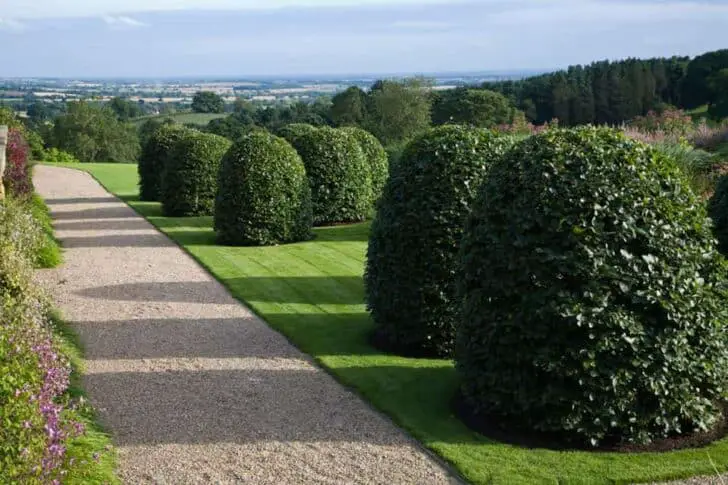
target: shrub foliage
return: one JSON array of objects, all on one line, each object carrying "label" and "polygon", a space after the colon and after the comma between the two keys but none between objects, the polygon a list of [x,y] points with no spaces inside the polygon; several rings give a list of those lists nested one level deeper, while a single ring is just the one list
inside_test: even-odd
[{"label": "shrub foliage", "polygon": [[32,181],[32,169],[30,163],[30,149],[21,131],[17,129],[10,129],[8,135],[8,141],[6,153],[6,167],[3,176],[3,182],[9,194],[19,198],[29,198],[32,194],[34,189]]},{"label": "shrub foliage", "polygon": [[358,127],[347,127],[341,129],[357,140],[370,166],[372,183],[372,199],[374,203],[380,198],[389,174],[389,162],[388,155],[384,148],[374,135]]},{"label": "shrub foliage", "polygon": [[455,269],[464,219],[490,164],[510,146],[510,140],[482,129],[453,126],[436,128],[417,139],[407,147],[399,164],[394,167],[384,191],[370,235],[365,278],[368,308],[377,326],[377,342],[400,353],[447,356],[452,351],[459,301],[456,295]]},{"label": "shrub foliage", "polygon": [[714,425],[719,415],[716,402],[725,391],[727,365],[725,327],[727,320],[723,261],[715,248],[706,213],[673,160],[650,147],[611,130],[587,127],[573,130],[551,130],[524,141],[493,166],[468,219],[462,244],[462,278],[463,312],[457,335],[456,360],[462,379],[462,398],[475,411],[534,430],[560,434],[563,439],[580,443],[645,442]]},{"label": "shrub foliage", "polygon": [[48,318],[49,308],[47,300],[32,279],[32,270],[39,251],[45,244],[45,235],[41,226],[35,221],[27,203],[9,199],[0,203],[0,322],[0,428],[0,483],[14,483],[33,484],[57,483],[70,466],[66,452],[69,442],[84,432],[83,426],[67,405],[64,395],[69,382],[70,369],[67,359],[60,353],[52,335]]},{"label": "shrub foliage", "polygon": [[140,178],[140,198],[144,201],[160,201],[160,196],[162,175],[167,159],[170,155],[175,144],[187,133],[187,129],[179,125],[169,124],[165,124],[158,127],[147,139],[142,148],[140,160],[138,166],[138,170]]},{"label": "shrub foliage", "polygon": [[339,130],[326,127],[303,133],[294,144],[304,162],[312,193],[314,224],[323,225],[335,223],[364,221],[370,209],[372,189],[369,165],[356,139]]},{"label": "shrub foliage", "polygon": [[317,127],[309,124],[301,123],[292,123],[284,126],[277,130],[278,136],[282,137],[295,147],[297,146],[300,137],[305,134],[310,134],[317,130]]},{"label": "shrub foliage", "polygon": [[270,245],[300,241],[310,239],[312,222],[311,192],[303,162],[290,144],[283,139],[266,132],[254,132],[238,140],[223,158],[219,178],[219,190],[216,200],[214,224],[220,242],[224,244],[243,245]]},{"label": "shrub foliage", "polygon": [[713,229],[715,237],[718,239],[718,246],[720,251],[724,256],[728,257],[728,175],[723,175],[719,179],[714,193],[709,202],[708,210],[709,214],[713,221]]},{"label": "shrub foliage", "polygon": [[213,215],[220,164],[222,158],[231,145],[231,141],[219,136],[190,130],[185,132],[174,143],[169,156],[165,158],[165,165],[161,185],[161,196],[163,214],[170,217]]}]

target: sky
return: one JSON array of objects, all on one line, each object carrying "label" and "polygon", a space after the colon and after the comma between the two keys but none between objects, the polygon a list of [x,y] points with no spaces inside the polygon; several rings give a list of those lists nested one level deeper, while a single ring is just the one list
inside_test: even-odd
[{"label": "sky", "polygon": [[393,74],[478,71],[548,70],[596,60],[696,54],[728,46],[728,0],[0,0],[0,45],[5,47],[0,67],[0,77],[136,77],[155,78],[181,76],[226,77],[297,75]]}]

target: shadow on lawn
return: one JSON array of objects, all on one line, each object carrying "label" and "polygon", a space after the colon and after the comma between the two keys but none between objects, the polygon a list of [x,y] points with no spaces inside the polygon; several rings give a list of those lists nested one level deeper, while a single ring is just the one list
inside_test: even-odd
[{"label": "shadow on lawn", "polygon": [[359,241],[364,242],[368,241],[371,223],[368,222],[356,224],[314,228],[315,241],[330,242],[343,241],[350,241],[354,242]]}]

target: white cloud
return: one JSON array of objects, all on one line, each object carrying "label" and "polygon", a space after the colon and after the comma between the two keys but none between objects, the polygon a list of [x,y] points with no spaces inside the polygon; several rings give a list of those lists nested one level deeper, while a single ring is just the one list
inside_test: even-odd
[{"label": "white cloud", "polygon": [[682,0],[658,2],[637,1],[577,0],[547,0],[540,3],[525,5],[493,14],[486,19],[492,24],[516,27],[535,24],[540,25],[568,26],[572,28],[578,28],[588,25],[618,25],[652,23],[680,20],[685,21],[723,18],[728,19],[728,4],[712,3],[705,1],[686,1]]},{"label": "white cloud", "polygon": [[21,32],[25,30],[25,25],[18,21],[12,19],[4,18],[0,18],[0,30],[6,31],[17,32]]},{"label": "white cloud", "polygon": [[417,20],[404,20],[402,21],[397,21],[392,23],[391,26],[396,29],[415,30],[446,30],[454,26],[452,23],[435,21]]},{"label": "white cloud", "polygon": [[112,28],[120,29],[139,28],[149,26],[142,22],[127,16],[111,16],[107,15],[102,17],[103,21]]},{"label": "white cloud", "polygon": [[188,10],[228,10],[232,11],[273,9],[287,7],[323,7],[346,6],[376,6],[442,4],[452,4],[454,0],[153,0],[7,0],[3,0],[3,10],[13,13],[14,18],[26,19],[37,18],[87,17],[161,11]]}]

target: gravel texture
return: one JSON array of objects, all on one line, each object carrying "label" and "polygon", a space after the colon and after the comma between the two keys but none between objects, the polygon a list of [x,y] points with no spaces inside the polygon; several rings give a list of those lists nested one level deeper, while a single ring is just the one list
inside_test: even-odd
[{"label": "gravel texture", "polygon": [[119,450],[121,479],[130,484],[226,484],[231,483],[272,484],[341,483],[412,484],[459,483],[456,477],[412,439],[336,381],[236,300],[188,255],[117,198],[113,197],[85,172],[38,165],[35,172],[35,186],[51,208],[58,237],[65,248],[65,262],[60,269],[42,271],[38,278],[49,288],[64,315],[78,333],[86,352],[85,389]]}]

